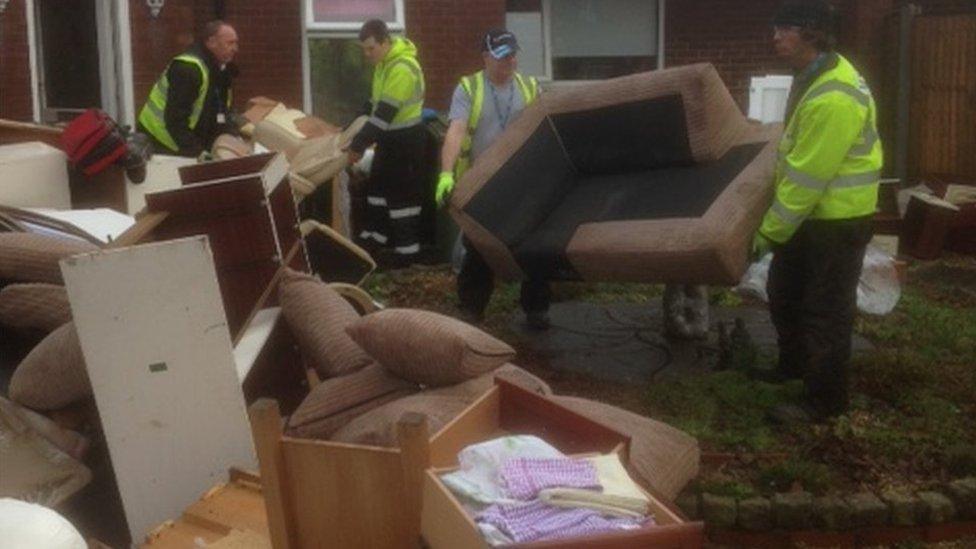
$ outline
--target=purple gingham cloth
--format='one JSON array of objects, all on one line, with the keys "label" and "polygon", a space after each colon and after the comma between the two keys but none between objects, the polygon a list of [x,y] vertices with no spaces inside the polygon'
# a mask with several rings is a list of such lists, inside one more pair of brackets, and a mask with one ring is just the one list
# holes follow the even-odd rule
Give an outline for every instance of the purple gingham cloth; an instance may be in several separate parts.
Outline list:
[{"label": "purple gingham cloth", "polygon": [[540,501],[534,501],[526,504],[510,505],[493,504],[477,516],[474,520],[492,525],[512,539],[515,543],[587,536],[611,531],[638,528],[647,521],[643,518],[606,518],[593,509],[552,507]]},{"label": "purple gingham cloth", "polygon": [[535,498],[540,490],[558,487],[562,488],[601,489],[594,464],[591,461],[565,458],[549,459],[513,458],[504,463],[499,472],[502,484],[511,498],[522,500],[529,500]]}]

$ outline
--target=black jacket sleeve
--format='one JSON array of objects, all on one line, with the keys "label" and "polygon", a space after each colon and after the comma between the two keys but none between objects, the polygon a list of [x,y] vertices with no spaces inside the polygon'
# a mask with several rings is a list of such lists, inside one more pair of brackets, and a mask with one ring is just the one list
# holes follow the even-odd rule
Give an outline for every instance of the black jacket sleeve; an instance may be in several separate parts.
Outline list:
[{"label": "black jacket sleeve", "polygon": [[199,139],[189,127],[189,119],[202,82],[199,69],[193,65],[179,61],[173,61],[167,74],[169,85],[164,120],[168,131],[178,146],[180,155],[196,157],[205,149]]},{"label": "black jacket sleeve", "polygon": [[380,102],[373,117],[366,123],[362,129],[353,139],[350,149],[357,153],[362,154],[364,150],[376,142],[384,130],[375,124],[374,118],[385,124],[389,124],[397,114],[397,109],[386,102]]}]

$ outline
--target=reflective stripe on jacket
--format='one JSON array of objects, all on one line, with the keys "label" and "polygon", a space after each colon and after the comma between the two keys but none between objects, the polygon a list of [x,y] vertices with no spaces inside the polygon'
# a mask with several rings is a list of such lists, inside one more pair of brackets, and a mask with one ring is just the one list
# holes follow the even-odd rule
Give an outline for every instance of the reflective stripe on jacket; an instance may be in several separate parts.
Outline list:
[{"label": "reflective stripe on jacket", "polygon": [[[478,72],[461,78],[460,85],[470,99],[470,109],[466,132],[462,141],[460,155],[455,168],[455,177],[459,180],[471,163],[471,152],[474,134],[481,115],[485,94],[486,85],[484,71]],[[538,97],[538,83],[534,77],[525,77],[515,72],[514,80],[523,100],[523,104],[527,106]]]},{"label": "reflective stripe on jacket", "polygon": [[837,64],[817,77],[799,101],[788,123],[779,145],[774,201],[762,220],[759,232],[774,242],[781,243],[787,242],[805,219],[850,219],[874,214],[876,208],[878,183],[883,163],[882,147],[876,128],[876,107],[871,93],[862,77],[846,59],[837,54]]}]

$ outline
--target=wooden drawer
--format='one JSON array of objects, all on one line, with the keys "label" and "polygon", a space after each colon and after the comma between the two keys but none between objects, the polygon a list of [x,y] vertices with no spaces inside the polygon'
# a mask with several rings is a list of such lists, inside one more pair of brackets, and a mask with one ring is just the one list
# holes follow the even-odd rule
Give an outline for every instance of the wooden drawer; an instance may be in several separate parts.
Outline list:
[{"label": "wooden drawer", "polygon": [[[508,434],[530,434],[538,436],[568,455],[617,452],[625,464],[630,442],[628,437],[609,427],[579,415],[546,398],[499,380],[497,385],[473,404],[461,415],[432,437],[430,448],[430,467],[424,477],[421,528],[423,540],[433,549],[478,549],[489,548],[471,519],[451,492],[440,480],[440,475],[456,469],[458,452],[468,445]],[[517,547],[558,547],[631,548],[635,547],[688,548],[701,547],[703,536],[702,523],[686,523],[678,514],[648,492],[656,524],[639,530],[564,540],[522,544]]]}]

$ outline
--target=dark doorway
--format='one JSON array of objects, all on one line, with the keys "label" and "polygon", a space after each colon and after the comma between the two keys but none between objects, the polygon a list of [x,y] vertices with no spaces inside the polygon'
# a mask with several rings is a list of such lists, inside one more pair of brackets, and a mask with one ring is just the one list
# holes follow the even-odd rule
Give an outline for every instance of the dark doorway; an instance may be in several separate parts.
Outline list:
[{"label": "dark doorway", "polygon": [[41,81],[41,98],[42,120],[49,122],[70,119],[84,109],[102,106],[98,40],[98,28],[96,16],[96,0],[37,0],[36,5],[39,34]]}]

